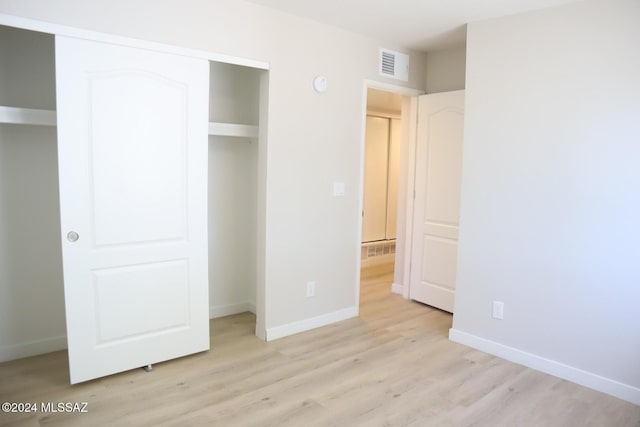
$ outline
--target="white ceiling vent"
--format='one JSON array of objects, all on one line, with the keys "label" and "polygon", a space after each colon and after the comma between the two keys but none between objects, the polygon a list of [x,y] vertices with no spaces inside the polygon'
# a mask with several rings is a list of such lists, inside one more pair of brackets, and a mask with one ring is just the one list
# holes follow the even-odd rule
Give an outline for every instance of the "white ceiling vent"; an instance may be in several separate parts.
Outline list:
[{"label": "white ceiling vent", "polygon": [[380,75],[391,78],[407,82],[409,78],[409,55],[382,48],[380,50],[380,65],[379,69]]}]

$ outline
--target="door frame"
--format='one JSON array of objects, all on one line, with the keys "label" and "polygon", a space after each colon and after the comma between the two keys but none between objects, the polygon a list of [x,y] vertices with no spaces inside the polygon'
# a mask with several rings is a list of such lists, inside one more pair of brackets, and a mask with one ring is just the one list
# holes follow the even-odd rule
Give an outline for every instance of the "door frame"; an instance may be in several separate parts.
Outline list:
[{"label": "door frame", "polygon": [[[403,228],[398,226],[398,233],[396,239],[396,256],[394,278],[391,291],[401,295],[407,300],[409,296],[409,277],[410,279],[413,212],[413,196],[415,177],[415,154],[417,131],[418,107],[418,96],[425,94],[425,91],[417,89],[365,79],[363,85],[361,120],[361,133],[359,166],[360,170],[358,193],[358,206],[357,237],[356,278],[355,295],[356,307],[359,313],[360,300],[362,229],[363,220],[361,214],[364,204],[364,175],[366,140],[366,125],[368,89],[376,89],[403,95],[402,112],[401,117],[403,133],[401,145],[401,168],[406,165],[406,173],[399,175],[398,206],[405,210],[404,215],[398,215],[398,221],[404,221]],[[398,261],[400,257],[400,266]]]}]

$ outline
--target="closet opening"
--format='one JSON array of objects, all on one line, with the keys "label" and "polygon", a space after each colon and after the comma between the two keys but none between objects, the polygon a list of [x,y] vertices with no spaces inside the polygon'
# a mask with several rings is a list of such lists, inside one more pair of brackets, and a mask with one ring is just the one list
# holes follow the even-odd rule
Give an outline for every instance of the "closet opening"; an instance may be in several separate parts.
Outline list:
[{"label": "closet opening", "polygon": [[55,47],[53,35],[4,26],[0,26],[0,131],[0,362],[58,350],[66,348],[66,333],[61,241],[56,121]]},{"label": "closet opening", "polygon": [[[7,361],[67,349],[62,250],[56,104],[56,56],[55,35],[0,25],[0,172],[0,363]],[[209,60],[208,177],[208,207],[209,319],[252,311],[257,335],[264,338],[264,290],[263,281],[264,237],[264,188],[266,125],[268,70]],[[211,328],[211,349],[215,351],[217,331]]]},{"label": "closet opening", "polygon": [[209,174],[208,178],[209,198],[209,272],[210,294],[210,319],[247,312],[256,314],[258,230],[258,190],[260,98],[261,75],[267,71],[236,65],[210,61],[209,152]]}]

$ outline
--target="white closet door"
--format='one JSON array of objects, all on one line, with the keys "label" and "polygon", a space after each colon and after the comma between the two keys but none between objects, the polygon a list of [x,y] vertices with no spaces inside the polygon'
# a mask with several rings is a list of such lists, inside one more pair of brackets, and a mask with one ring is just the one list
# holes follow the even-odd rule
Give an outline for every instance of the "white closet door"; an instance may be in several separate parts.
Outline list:
[{"label": "white closet door", "polygon": [[416,166],[412,262],[410,285],[410,298],[452,313],[455,293],[459,219],[464,116],[464,90],[421,96],[419,100],[419,114],[416,156]]},{"label": "white closet door", "polygon": [[388,171],[388,188],[387,203],[386,226],[386,240],[396,239],[397,235],[397,222],[398,200],[399,172],[401,141],[401,131],[402,129],[401,120],[397,119],[390,119]]},{"label": "white closet door", "polygon": [[146,50],[56,36],[56,69],[60,187],[65,297],[71,382],[75,383],[209,349],[207,257],[207,159],[208,61]]},{"label": "white closet door", "polygon": [[367,116],[365,158],[364,189],[363,214],[363,231],[362,242],[385,240],[386,230],[387,196],[388,152],[389,126],[389,119],[371,116]]}]

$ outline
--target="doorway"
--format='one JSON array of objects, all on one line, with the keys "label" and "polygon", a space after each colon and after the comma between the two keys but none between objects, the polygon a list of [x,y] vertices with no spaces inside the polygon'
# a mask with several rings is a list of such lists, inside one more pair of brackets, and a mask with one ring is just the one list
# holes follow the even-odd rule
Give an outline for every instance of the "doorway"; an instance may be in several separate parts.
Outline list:
[{"label": "doorway", "polygon": [[368,89],[367,102],[366,132],[362,222],[362,247],[361,258],[363,267],[384,264],[393,264],[395,260],[395,251],[397,232],[398,191],[400,150],[402,126],[401,118],[402,96],[398,94],[375,89]]},{"label": "doorway", "polygon": [[[399,168],[395,255],[386,270],[378,268],[378,272],[364,271],[369,265],[361,260],[358,271],[359,275],[357,298],[362,298],[364,281],[373,274],[391,283],[391,292],[452,313],[455,294],[455,276],[457,253],[457,229],[459,218],[460,185],[464,114],[464,90],[420,96],[420,91],[369,82],[365,87],[365,101],[364,106],[368,106],[369,88],[402,95],[401,115],[402,125]],[[366,165],[366,120],[363,120],[363,138],[362,165]],[[432,238],[433,230],[438,227],[447,229],[449,234],[439,234]],[[364,199],[365,182],[363,178],[362,194]]]},{"label": "doorway", "polygon": [[[407,227],[411,226],[412,200],[406,196],[413,192],[413,151],[415,147],[415,141],[417,117],[417,98],[422,92],[417,90],[374,82],[365,82],[363,110],[363,139],[362,162],[363,177],[361,189],[362,213],[359,274],[358,300],[363,302],[368,299],[366,285],[371,282],[384,282],[383,288],[385,294],[392,292],[408,297],[408,277],[410,242],[406,239],[411,236]],[[373,201],[366,199],[374,192]],[[373,133],[379,135],[371,138]]]}]

